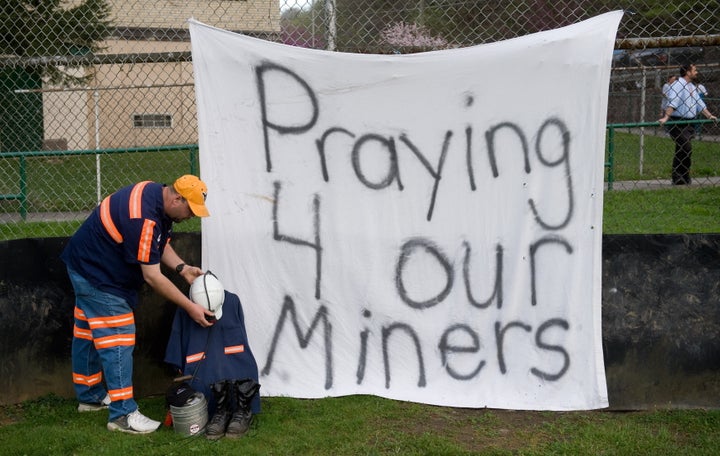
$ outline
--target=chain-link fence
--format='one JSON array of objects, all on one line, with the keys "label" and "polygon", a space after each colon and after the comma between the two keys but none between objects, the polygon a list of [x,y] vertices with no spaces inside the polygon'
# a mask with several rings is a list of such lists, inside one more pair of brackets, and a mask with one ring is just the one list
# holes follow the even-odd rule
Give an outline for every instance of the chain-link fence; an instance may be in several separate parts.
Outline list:
[{"label": "chain-link fence", "polygon": [[[192,17],[218,27],[291,45],[357,53],[405,53],[486,43],[567,25],[608,11],[627,9],[618,33],[610,90],[609,124],[608,187],[614,191],[670,186],[674,146],[673,139],[655,122],[660,116],[663,83],[683,64],[695,62],[707,94],[704,99],[711,113],[720,113],[720,1],[669,2],[657,0],[624,1],[544,0],[473,1],[467,0],[275,0],[180,1],[104,0],[11,0],[0,4],[0,239],[69,235],[103,196],[124,185],[146,179],[168,182],[183,173],[198,173],[197,128],[187,19]],[[720,132],[713,122],[692,126],[693,187],[720,188]],[[642,212],[646,203],[641,197],[626,200],[624,210]]]}]

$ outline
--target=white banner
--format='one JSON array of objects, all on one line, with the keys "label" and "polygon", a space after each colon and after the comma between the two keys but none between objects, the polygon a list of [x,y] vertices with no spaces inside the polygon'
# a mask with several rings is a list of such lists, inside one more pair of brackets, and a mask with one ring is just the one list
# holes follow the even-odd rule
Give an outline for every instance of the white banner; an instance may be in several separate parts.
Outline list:
[{"label": "white banner", "polygon": [[567,27],[489,45],[408,55],[369,55],[338,53],[292,47],[239,35],[190,21],[198,112],[202,178],[209,185],[208,207],[212,215],[202,223],[203,267],[216,273],[227,288],[242,297],[250,341],[261,371],[262,395],[309,398],[362,394],[447,406],[545,410],[595,409],[608,406],[601,340],[601,246],[605,124],[612,48],[622,12],[613,12]]}]

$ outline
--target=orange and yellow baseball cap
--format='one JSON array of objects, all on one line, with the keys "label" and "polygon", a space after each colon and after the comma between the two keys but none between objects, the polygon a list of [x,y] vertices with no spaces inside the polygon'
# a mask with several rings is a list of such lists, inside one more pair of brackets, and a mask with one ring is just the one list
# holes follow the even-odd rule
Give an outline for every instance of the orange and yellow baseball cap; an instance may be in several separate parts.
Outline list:
[{"label": "orange and yellow baseball cap", "polygon": [[205,201],[207,197],[207,185],[197,177],[193,175],[183,175],[174,182],[173,186],[176,191],[187,200],[190,208],[194,215],[200,217],[204,217],[209,216],[209,211],[205,205]]}]

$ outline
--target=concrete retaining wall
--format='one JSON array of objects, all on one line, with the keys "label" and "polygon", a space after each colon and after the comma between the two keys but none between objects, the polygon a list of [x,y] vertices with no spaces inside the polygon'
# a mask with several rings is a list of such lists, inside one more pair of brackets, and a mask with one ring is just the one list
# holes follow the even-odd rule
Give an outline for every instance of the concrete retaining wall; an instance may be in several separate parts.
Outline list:
[{"label": "concrete retaining wall", "polygon": [[[631,235],[603,237],[603,340],[608,387],[611,408],[623,410],[655,408],[720,408],[720,235]],[[72,398],[70,352],[74,299],[64,266],[58,256],[68,239],[62,238],[0,241],[0,404],[14,403],[51,393]],[[138,397],[164,393],[173,376],[162,361],[175,306],[163,300],[148,288],[143,290],[141,304],[136,311],[137,343],[135,354],[135,392]],[[179,233],[174,236],[174,246],[189,263],[200,264],[200,235]],[[177,281],[176,274],[167,274],[185,291],[188,285]]]},{"label": "concrete retaining wall", "polygon": [[603,236],[603,340],[607,380],[611,407],[619,409],[672,408],[720,408],[720,235],[638,235],[634,236]]}]

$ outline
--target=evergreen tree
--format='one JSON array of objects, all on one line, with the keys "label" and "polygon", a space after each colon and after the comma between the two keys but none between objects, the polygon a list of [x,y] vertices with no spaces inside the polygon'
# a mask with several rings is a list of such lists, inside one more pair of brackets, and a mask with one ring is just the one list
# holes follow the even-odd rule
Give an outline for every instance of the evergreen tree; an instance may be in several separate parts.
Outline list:
[{"label": "evergreen tree", "polygon": [[111,30],[110,16],[110,7],[107,0],[87,0],[71,2],[60,0],[3,0],[0,4],[0,58],[17,57],[23,58],[46,57],[47,64],[34,67],[32,71],[41,73],[50,83],[72,83],[84,82],[85,77],[72,76],[62,71],[52,63],[52,58],[83,55],[99,51],[100,42],[109,35]]}]

